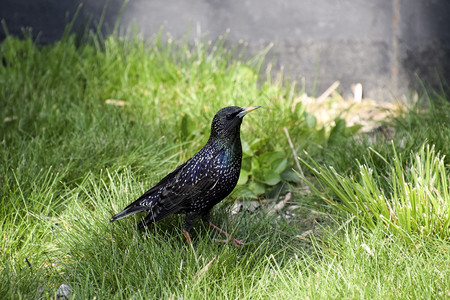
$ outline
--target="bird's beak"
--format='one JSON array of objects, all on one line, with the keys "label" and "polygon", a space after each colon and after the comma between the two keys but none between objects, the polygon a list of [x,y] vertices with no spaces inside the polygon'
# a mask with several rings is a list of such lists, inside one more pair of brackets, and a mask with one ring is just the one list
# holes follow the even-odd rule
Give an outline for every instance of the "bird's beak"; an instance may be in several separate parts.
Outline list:
[{"label": "bird's beak", "polygon": [[262,106],[253,106],[249,107],[243,107],[243,109],[237,116],[241,118],[245,116],[248,113],[257,109],[261,107]]}]

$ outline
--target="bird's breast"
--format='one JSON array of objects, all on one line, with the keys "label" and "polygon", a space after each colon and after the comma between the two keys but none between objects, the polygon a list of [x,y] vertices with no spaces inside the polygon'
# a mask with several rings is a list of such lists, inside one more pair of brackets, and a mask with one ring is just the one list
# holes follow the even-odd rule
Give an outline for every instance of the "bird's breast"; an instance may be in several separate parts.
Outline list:
[{"label": "bird's breast", "polygon": [[232,190],[236,184],[239,176],[241,165],[241,155],[237,155],[228,150],[222,152],[217,156],[215,160],[213,169],[215,177],[217,177],[222,184],[219,185],[223,186],[228,186]]}]

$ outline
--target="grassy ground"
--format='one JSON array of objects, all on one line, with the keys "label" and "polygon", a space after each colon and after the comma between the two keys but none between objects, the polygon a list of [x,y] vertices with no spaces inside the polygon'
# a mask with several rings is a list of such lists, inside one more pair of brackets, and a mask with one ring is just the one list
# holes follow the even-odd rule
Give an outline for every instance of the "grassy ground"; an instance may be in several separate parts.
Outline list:
[{"label": "grassy ground", "polygon": [[[222,39],[213,44],[200,42],[190,46],[186,43],[162,42],[158,36],[149,45],[134,37],[128,42],[112,36],[105,39],[92,35],[82,42],[71,35],[52,45],[39,46],[29,39],[19,40],[9,37],[1,44],[0,87],[0,188],[2,204],[0,208],[0,293],[6,298],[55,298],[58,287],[68,283],[75,298],[183,298],[187,299],[210,298],[445,298],[450,296],[450,261],[448,237],[431,237],[411,236],[410,242],[390,232],[381,223],[368,230],[357,218],[341,213],[315,195],[308,195],[293,188],[296,207],[294,218],[267,214],[265,210],[243,211],[231,217],[228,209],[234,198],[228,199],[214,211],[213,220],[246,242],[241,248],[211,242],[213,233],[197,223],[193,234],[195,254],[187,245],[181,232],[182,218],[172,217],[142,233],[135,229],[138,218],[130,218],[111,224],[109,218],[201,147],[208,137],[211,118],[219,108],[229,105],[261,105],[265,107],[245,118],[241,138],[256,149],[245,158],[255,164],[267,152],[280,152],[293,164],[288,143],[281,128],[287,127],[298,150],[306,148],[315,160],[334,166],[342,176],[357,174],[359,162],[369,158],[369,145],[388,158],[392,148],[382,139],[377,142],[365,138],[353,139],[354,130],[341,122],[322,128],[298,100],[303,91],[296,91],[292,84],[258,77],[263,56],[244,61],[238,49],[225,50]],[[403,157],[417,151],[426,139],[449,158],[449,135],[448,100],[424,94],[425,99],[441,105],[440,109],[412,109],[392,122]],[[249,176],[249,185],[270,192],[273,187],[257,178],[257,170]],[[383,175],[388,173],[375,156],[373,166]]]}]

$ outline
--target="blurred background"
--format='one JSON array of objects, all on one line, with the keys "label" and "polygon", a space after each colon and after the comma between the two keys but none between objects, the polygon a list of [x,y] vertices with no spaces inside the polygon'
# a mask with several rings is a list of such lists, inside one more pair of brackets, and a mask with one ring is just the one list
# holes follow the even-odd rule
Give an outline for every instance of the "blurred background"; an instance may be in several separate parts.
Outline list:
[{"label": "blurred background", "polygon": [[[340,82],[339,91],[345,96],[352,95],[352,85],[362,83],[364,97],[382,101],[389,101],[406,94],[424,82],[434,88],[441,88],[450,77],[450,0],[383,0],[375,1],[353,0],[304,0],[300,1],[236,0],[223,1],[215,0],[169,0],[131,0],[126,3],[121,0],[91,0],[87,1],[73,0],[44,0],[40,1],[18,0],[1,0],[0,5],[0,17],[10,34],[21,37],[25,29],[40,43],[47,44],[61,38],[66,24],[72,20],[78,9],[80,14],[76,18],[75,29],[82,33],[86,26],[94,27],[101,21],[106,31],[111,30],[120,18],[120,28],[124,31],[135,24],[144,37],[148,37],[162,30],[177,38],[185,36],[192,40],[199,36],[212,41],[225,34],[230,45],[246,45],[249,57],[271,45],[266,62],[274,69],[282,69],[284,74],[304,85],[308,94],[318,96],[336,81]],[[0,31],[0,40],[5,39],[5,26]]]}]

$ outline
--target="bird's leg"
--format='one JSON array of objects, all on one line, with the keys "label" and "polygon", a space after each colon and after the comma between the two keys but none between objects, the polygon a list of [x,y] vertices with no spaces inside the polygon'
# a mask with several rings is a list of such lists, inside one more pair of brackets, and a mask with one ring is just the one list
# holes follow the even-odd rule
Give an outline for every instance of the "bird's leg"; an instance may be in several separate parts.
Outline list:
[{"label": "bird's leg", "polygon": [[183,233],[185,236],[192,250],[193,255],[196,262],[197,264],[198,262],[198,258],[190,236],[189,231],[192,225],[196,215],[192,214],[186,214],[185,222],[184,224]]},{"label": "bird's leg", "polygon": [[192,242],[188,231],[184,230],[183,229],[183,233],[187,240],[190,245],[192,246]]},{"label": "bird's leg", "polygon": [[184,229],[183,228],[183,232],[191,248],[194,255],[194,258],[197,263],[198,263],[198,258],[193,245],[190,237],[189,232]]},{"label": "bird's leg", "polygon": [[195,250],[193,246],[192,241],[190,237],[189,231],[192,226],[193,222],[195,219],[195,215],[193,214],[186,214],[186,217],[184,223],[183,233],[192,249],[195,255]]},{"label": "bird's leg", "polygon": [[207,225],[217,231],[223,235],[227,236],[227,240],[220,240],[214,239],[214,241],[222,242],[226,242],[230,241],[232,242],[234,246],[239,247],[239,246],[245,244],[240,240],[238,240],[234,238],[228,233],[212,223],[211,223],[210,219],[210,215],[209,211],[202,216],[202,221]]}]

